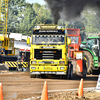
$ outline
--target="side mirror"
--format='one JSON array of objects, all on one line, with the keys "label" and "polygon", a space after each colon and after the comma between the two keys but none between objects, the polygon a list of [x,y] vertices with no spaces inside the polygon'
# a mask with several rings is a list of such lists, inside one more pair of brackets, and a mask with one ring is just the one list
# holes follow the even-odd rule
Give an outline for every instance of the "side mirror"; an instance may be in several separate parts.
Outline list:
[{"label": "side mirror", "polygon": [[27,44],[30,44],[30,38],[27,38]]},{"label": "side mirror", "polygon": [[71,43],[71,39],[67,37],[67,45],[70,45]]}]

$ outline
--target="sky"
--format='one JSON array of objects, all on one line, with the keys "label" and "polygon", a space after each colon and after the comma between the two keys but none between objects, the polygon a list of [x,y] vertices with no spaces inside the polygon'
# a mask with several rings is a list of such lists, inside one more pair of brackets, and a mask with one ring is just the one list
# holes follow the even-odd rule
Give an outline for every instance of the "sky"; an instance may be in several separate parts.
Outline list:
[{"label": "sky", "polygon": [[31,3],[38,3],[42,5],[46,3],[45,2],[44,0],[26,0],[26,2]]}]

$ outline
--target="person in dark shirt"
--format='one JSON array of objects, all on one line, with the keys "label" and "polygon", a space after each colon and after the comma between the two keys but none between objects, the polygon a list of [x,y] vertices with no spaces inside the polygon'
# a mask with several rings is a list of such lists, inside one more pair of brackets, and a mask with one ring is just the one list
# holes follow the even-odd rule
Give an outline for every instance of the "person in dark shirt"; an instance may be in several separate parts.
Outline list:
[{"label": "person in dark shirt", "polygon": [[21,60],[24,61],[25,61],[25,56],[23,52],[22,55]]}]

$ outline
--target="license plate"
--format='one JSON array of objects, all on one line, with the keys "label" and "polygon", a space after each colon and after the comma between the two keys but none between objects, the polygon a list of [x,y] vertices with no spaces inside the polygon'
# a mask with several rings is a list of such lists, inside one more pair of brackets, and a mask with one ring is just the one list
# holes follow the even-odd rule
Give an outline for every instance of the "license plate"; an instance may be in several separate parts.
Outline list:
[{"label": "license plate", "polygon": [[52,70],[52,68],[50,67],[44,67],[45,70]]}]

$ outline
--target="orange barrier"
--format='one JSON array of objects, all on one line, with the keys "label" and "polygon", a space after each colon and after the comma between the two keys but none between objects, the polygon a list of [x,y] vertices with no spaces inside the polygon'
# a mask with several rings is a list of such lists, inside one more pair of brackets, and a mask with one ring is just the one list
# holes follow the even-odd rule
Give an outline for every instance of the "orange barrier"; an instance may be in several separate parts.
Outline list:
[{"label": "orange barrier", "polygon": [[0,83],[0,100],[3,100],[3,94],[2,83]]},{"label": "orange barrier", "polygon": [[78,90],[77,95],[79,96],[83,96],[83,79],[81,79]]},{"label": "orange barrier", "polygon": [[48,93],[47,86],[47,82],[45,80],[43,89],[42,93],[41,100],[48,100]]}]

